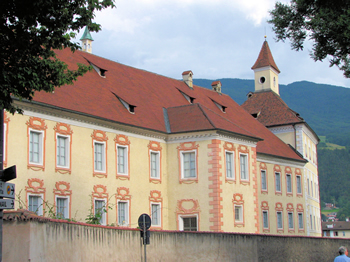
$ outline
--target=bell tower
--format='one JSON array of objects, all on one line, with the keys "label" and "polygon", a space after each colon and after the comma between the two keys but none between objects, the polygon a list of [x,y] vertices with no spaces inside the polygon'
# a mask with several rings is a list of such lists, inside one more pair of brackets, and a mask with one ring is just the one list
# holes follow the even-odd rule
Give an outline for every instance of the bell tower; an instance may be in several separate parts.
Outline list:
[{"label": "bell tower", "polygon": [[87,26],[86,25],[83,35],[80,39],[82,43],[82,51],[90,53],[92,53],[92,41],[94,41],[93,38],[92,38]]},{"label": "bell tower", "polygon": [[255,63],[251,69],[254,71],[255,77],[255,92],[272,90],[279,95],[278,75],[280,72],[274,60],[267,41],[265,35],[265,39],[258,57]]}]

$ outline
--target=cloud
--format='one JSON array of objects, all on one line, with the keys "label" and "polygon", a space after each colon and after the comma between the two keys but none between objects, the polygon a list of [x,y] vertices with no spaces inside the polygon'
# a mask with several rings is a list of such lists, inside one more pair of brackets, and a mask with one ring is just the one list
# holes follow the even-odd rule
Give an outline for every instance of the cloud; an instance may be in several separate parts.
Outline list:
[{"label": "cloud", "polygon": [[327,62],[315,63],[309,56],[308,51],[298,52],[292,51],[288,43],[274,42],[271,25],[266,22],[269,15],[268,10],[273,9],[275,0],[246,1],[230,0],[131,0],[121,0],[116,2],[117,8],[104,10],[97,13],[95,21],[102,25],[102,31],[91,34],[95,40],[93,44],[93,53],[118,62],[174,78],[180,79],[183,71],[192,70],[196,78],[216,79],[221,78],[236,78],[253,79],[254,74],[251,68],[257,58],[266,34],[271,49],[276,62],[281,71],[279,81],[284,84],[304,80],[350,86],[350,81],[342,77],[342,73],[335,68],[329,69]]}]

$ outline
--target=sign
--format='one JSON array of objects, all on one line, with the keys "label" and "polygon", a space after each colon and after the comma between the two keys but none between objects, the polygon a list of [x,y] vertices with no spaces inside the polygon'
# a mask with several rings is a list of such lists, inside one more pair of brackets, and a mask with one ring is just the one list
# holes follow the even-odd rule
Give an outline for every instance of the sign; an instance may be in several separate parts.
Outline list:
[{"label": "sign", "polygon": [[14,200],[12,199],[0,199],[0,209],[13,209],[14,207]]},{"label": "sign", "polygon": [[0,197],[10,198],[11,199],[15,199],[15,184],[11,183],[7,183],[3,182],[0,181]]},{"label": "sign", "polygon": [[145,227],[147,231],[151,226],[151,219],[149,215],[147,214],[143,214],[139,216],[138,223],[140,230],[144,230],[144,226]]},{"label": "sign", "polygon": [[16,167],[15,165],[0,171],[0,181],[1,181],[5,182],[16,178]]}]

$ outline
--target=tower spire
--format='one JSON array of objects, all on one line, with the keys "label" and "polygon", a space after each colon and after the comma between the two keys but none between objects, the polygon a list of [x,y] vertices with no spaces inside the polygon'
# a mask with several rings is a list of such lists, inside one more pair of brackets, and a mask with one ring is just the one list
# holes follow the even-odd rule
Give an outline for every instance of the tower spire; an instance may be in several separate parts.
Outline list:
[{"label": "tower spire", "polygon": [[255,91],[264,91],[271,90],[278,94],[279,94],[278,75],[280,71],[276,64],[274,60],[267,41],[266,36],[264,41],[258,57],[251,69],[254,70],[255,78]]},{"label": "tower spire", "polygon": [[89,53],[92,53],[92,41],[94,41],[93,38],[92,38],[87,26],[86,26],[82,37],[80,39],[82,42],[82,50]]}]

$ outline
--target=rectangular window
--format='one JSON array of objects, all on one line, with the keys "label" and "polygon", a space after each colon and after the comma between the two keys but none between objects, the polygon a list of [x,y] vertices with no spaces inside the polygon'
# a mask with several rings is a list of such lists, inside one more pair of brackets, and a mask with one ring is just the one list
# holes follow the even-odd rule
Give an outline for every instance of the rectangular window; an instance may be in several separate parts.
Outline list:
[{"label": "rectangular window", "polygon": [[151,164],[150,162],[151,172],[151,178],[160,178],[160,156],[159,152],[151,152],[150,154],[150,158]]},{"label": "rectangular window", "polygon": [[301,178],[301,177],[302,176],[298,175],[296,176],[297,188],[297,194],[302,194]]},{"label": "rectangular window", "polygon": [[226,151],[226,177],[230,179],[234,179],[235,178],[234,165],[234,154],[235,153]]},{"label": "rectangular window", "polygon": [[43,134],[40,132],[30,131],[29,151],[29,161],[32,163],[38,164],[42,164],[42,158],[43,154],[42,141]]},{"label": "rectangular window", "polygon": [[281,186],[280,173],[277,173],[276,171],[275,176],[275,184],[276,192],[281,192]]},{"label": "rectangular window", "polygon": [[127,151],[127,147],[119,146],[117,146],[117,170],[118,174],[120,174],[127,175],[128,171],[128,160]]},{"label": "rectangular window", "polygon": [[235,205],[235,222],[243,222],[243,207],[241,206]]},{"label": "rectangular window", "polygon": [[263,228],[268,228],[269,227],[268,218],[268,211],[263,211]]},{"label": "rectangular window", "polygon": [[307,179],[308,193],[309,196],[310,194],[310,190],[309,183],[309,179]]},{"label": "rectangular window", "polygon": [[311,195],[313,198],[313,184],[311,180]]},{"label": "rectangular window", "polygon": [[128,226],[129,222],[129,216],[128,212],[129,208],[128,206],[128,202],[119,201],[118,204],[118,225],[121,226]]},{"label": "rectangular window", "polygon": [[106,204],[105,200],[101,200],[95,199],[94,203],[95,205],[95,213],[94,213],[96,218],[100,220],[98,221],[101,225],[105,225],[106,223]]},{"label": "rectangular window", "polygon": [[294,213],[290,212],[288,214],[288,225],[289,229],[293,229],[294,227],[293,214]]},{"label": "rectangular window", "polygon": [[261,189],[265,191],[267,190],[267,186],[266,175],[266,170],[261,170],[261,187],[262,187]]},{"label": "rectangular window", "polygon": [[283,218],[282,213],[283,212],[279,211],[277,213],[277,228],[279,229],[283,229]]},{"label": "rectangular window", "polygon": [[182,218],[183,226],[183,230],[186,231],[195,231],[199,230],[197,228],[197,217],[182,217],[181,220]]},{"label": "rectangular window", "polygon": [[298,219],[299,229],[304,229],[303,214],[304,213],[298,213]]},{"label": "rectangular window", "polygon": [[29,195],[28,198],[28,210],[34,212],[38,215],[43,215],[43,201],[41,196],[37,195]]},{"label": "rectangular window", "polygon": [[68,167],[69,152],[68,149],[68,137],[61,136],[57,136],[57,166],[66,167]]},{"label": "rectangular window", "polygon": [[151,222],[152,226],[161,226],[161,205],[159,204],[152,203],[151,206]]},{"label": "rectangular window", "polygon": [[57,218],[63,218],[68,219],[69,217],[69,211],[68,202],[68,198],[58,197],[56,199],[56,214]]},{"label": "rectangular window", "polygon": [[292,179],[291,174],[286,174],[287,191],[287,193],[292,193]]},{"label": "rectangular window", "polygon": [[95,171],[105,171],[105,164],[106,160],[105,155],[105,145],[104,143],[94,142],[94,167]]},{"label": "rectangular window", "polygon": [[241,176],[241,180],[247,180],[249,179],[248,172],[248,156],[246,155],[241,154],[240,157],[240,166]]},{"label": "rectangular window", "polygon": [[196,176],[196,165],[195,152],[184,152],[182,153],[183,161],[183,178],[195,178]]},{"label": "rectangular window", "polygon": [[310,225],[311,229],[313,229],[312,216],[311,214],[310,217],[310,223],[311,227]]}]

